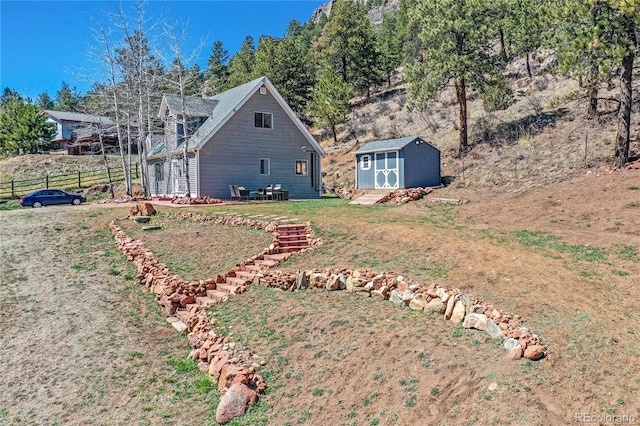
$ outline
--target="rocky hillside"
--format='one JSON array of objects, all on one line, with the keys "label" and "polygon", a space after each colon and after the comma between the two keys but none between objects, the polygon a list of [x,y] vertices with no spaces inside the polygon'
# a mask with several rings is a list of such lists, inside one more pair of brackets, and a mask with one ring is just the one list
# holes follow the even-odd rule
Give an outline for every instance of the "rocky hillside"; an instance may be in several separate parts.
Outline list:
[{"label": "rocky hillside", "polygon": [[[412,135],[420,136],[442,150],[442,171],[445,183],[461,186],[503,186],[507,189],[516,191],[563,180],[580,174],[606,171],[613,155],[616,129],[616,102],[601,101],[599,109],[601,113],[597,120],[589,120],[585,118],[586,103],[584,92],[575,80],[553,74],[555,59],[551,52],[532,56],[533,78],[528,78],[523,60],[514,61],[508,70],[516,100],[507,110],[488,113],[484,111],[480,99],[472,94],[469,98],[469,139],[473,146],[470,152],[461,158],[457,157],[458,139],[458,108],[453,90],[446,91],[424,111],[408,111],[406,87],[399,72],[396,84],[381,91],[369,99],[354,99],[355,107],[347,123],[339,127],[338,144],[334,145],[331,135],[318,131],[316,135],[328,152],[323,165],[324,183],[331,188],[350,187],[354,185],[354,151],[368,142]],[[639,103],[636,99],[632,125],[631,161],[640,159]],[[618,98],[618,81],[612,80],[612,86],[600,93],[602,98]]]}]

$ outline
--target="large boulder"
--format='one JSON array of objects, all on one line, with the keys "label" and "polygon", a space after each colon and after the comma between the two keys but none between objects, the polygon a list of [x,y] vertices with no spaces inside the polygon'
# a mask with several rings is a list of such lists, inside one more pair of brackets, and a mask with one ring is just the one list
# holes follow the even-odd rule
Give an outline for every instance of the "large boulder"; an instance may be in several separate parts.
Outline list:
[{"label": "large boulder", "polygon": [[139,203],[138,207],[141,215],[144,216],[149,216],[153,215],[157,213],[155,209],[151,203],[145,202],[141,202],[143,203]]},{"label": "large boulder", "polygon": [[233,383],[222,396],[216,411],[216,421],[221,424],[227,423],[236,418],[243,416],[249,407],[255,403],[257,399],[257,393],[253,390],[243,383]]}]

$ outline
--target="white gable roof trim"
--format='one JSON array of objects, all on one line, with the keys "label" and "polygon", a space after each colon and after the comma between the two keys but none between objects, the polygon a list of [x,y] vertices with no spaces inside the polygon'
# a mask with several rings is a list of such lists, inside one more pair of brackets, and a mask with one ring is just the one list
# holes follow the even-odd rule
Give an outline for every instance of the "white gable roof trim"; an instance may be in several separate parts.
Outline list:
[{"label": "white gable roof trim", "polygon": [[196,145],[188,151],[193,152],[197,151],[219,131],[235,114],[264,84],[277,102],[283,109],[287,115],[301,132],[313,148],[317,151],[320,156],[326,155],[326,152],[316,140],[306,127],[298,118],[267,77],[262,77],[255,80],[255,85],[232,109],[207,135],[198,135],[198,131],[192,136],[200,136]]}]

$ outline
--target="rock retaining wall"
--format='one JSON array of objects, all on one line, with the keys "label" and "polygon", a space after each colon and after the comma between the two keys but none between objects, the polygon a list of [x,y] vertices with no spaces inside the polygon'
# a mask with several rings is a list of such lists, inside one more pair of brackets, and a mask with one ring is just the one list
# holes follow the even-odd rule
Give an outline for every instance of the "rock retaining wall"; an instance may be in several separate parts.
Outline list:
[{"label": "rock retaining wall", "polygon": [[[206,306],[226,300],[226,295],[242,293],[252,284],[292,291],[310,289],[322,289],[330,291],[344,290],[363,297],[374,297],[430,315],[437,315],[455,323],[462,323],[465,328],[486,332],[491,338],[504,340],[507,358],[515,360],[523,357],[532,360],[543,359],[546,350],[539,337],[524,326],[525,320],[520,316],[499,310],[482,300],[472,297],[456,288],[450,289],[432,284],[427,286],[411,283],[393,272],[378,273],[360,270],[336,269],[315,269],[293,273],[269,269],[288,257],[289,253],[279,254],[278,223],[234,215],[204,215],[183,212],[175,214],[175,218],[185,218],[198,222],[211,222],[233,226],[246,226],[263,229],[274,234],[273,243],[261,253],[238,265],[224,275],[197,281],[187,281],[176,275],[139,241],[128,237],[114,221],[110,225],[116,241],[127,258],[138,267],[138,281],[154,293],[176,330],[188,331],[188,341],[192,349],[188,357],[199,362],[201,369],[206,370],[213,381],[217,383],[222,395],[216,416],[218,423],[225,423],[244,414],[247,408],[256,401],[257,395],[267,387],[266,380],[255,371],[256,366],[234,353],[235,344],[225,336],[218,335],[206,315]],[[322,243],[313,234],[311,227],[307,225],[307,236],[310,248]],[[212,291],[221,296],[214,300],[209,297]],[[234,285],[223,284],[231,279]]]}]

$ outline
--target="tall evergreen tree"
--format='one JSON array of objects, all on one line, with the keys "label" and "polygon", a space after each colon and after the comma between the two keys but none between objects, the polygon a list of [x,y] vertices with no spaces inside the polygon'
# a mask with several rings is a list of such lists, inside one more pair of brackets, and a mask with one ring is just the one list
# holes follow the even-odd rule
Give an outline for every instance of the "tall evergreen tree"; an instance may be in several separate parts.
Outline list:
[{"label": "tall evergreen tree", "polygon": [[[535,0],[502,0],[495,5],[494,16],[503,17],[503,25],[500,25],[498,29],[502,48],[504,49],[505,37],[510,41],[511,53],[518,55],[524,55],[527,73],[528,77],[532,78],[532,73],[530,65],[530,59],[531,53],[535,52],[543,44],[545,35],[543,17],[547,15],[548,11],[545,3]],[[503,56],[503,60],[505,59],[506,51]]]},{"label": "tall evergreen tree", "polygon": [[399,13],[395,12],[391,12],[383,14],[383,21],[379,29],[376,34],[377,40],[378,51],[380,55],[380,67],[385,74],[388,85],[391,85],[391,78],[396,69],[402,64],[402,47],[401,40],[398,36],[400,22],[399,17]]},{"label": "tall evergreen tree", "polygon": [[229,75],[228,84],[224,89],[232,88],[245,83],[251,80],[255,77],[254,71],[255,57],[256,50],[254,44],[254,38],[249,34],[244,40],[238,52],[231,57],[229,61],[228,68]]},{"label": "tall evergreen tree", "polygon": [[620,37],[619,47],[620,69],[619,73],[620,79],[620,107],[618,117],[615,151],[613,165],[616,169],[622,169],[629,159],[631,115],[633,98],[632,90],[633,68],[634,61],[638,47],[637,32],[639,28],[640,14],[640,2],[636,0],[610,0],[615,8],[620,21]]},{"label": "tall evergreen tree", "polygon": [[253,75],[258,76],[267,76],[290,106],[298,115],[302,115],[311,96],[311,91],[315,82],[315,65],[311,55],[310,42],[302,26],[296,21],[291,21],[288,27],[286,36],[282,39],[264,38],[258,47],[256,54]]},{"label": "tall evergreen tree", "polygon": [[205,85],[205,93],[208,95],[214,95],[220,93],[227,84],[228,74],[227,64],[229,59],[228,51],[223,46],[223,42],[218,40],[213,43],[212,52],[208,60],[208,65],[205,71],[206,82]]},{"label": "tall evergreen tree", "polygon": [[68,112],[81,112],[81,108],[82,96],[80,95],[75,87],[71,88],[68,83],[63,81],[60,89],[56,92],[55,103],[55,108],[58,110]]},{"label": "tall evergreen tree", "polygon": [[10,101],[14,99],[12,98],[17,98],[22,99],[22,96],[15,90],[8,87],[5,87],[3,90],[2,95],[0,95],[0,108],[7,104]]},{"label": "tall evergreen tree", "polygon": [[347,122],[348,116],[352,109],[350,103],[350,99],[353,95],[353,91],[350,85],[342,80],[333,70],[331,67],[326,67],[319,71],[318,79],[311,100],[308,105],[308,114],[313,117],[316,122],[324,126],[329,126],[332,132],[334,143],[337,143],[337,138],[336,125],[342,124]]},{"label": "tall evergreen tree", "polygon": [[561,0],[554,8],[555,15],[552,24],[554,30],[553,45],[557,47],[560,70],[563,74],[576,77],[585,82],[588,100],[587,117],[594,118],[598,115],[598,102],[599,92],[602,80],[607,78],[615,66],[615,49],[618,26],[615,22],[615,11],[607,0],[598,0],[590,2],[577,2],[570,0]]},{"label": "tall evergreen tree", "polygon": [[619,76],[620,88],[618,118],[613,164],[613,168],[623,168],[629,157],[632,96],[633,63],[638,49],[637,33],[640,28],[640,5],[638,0],[594,0],[587,2],[576,2],[568,0],[560,0],[557,6],[558,16],[555,22],[556,38],[559,49],[558,55],[562,71],[566,73],[586,77],[589,102],[588,115],[593,117],[597,115],[599,85],[603,78],[617,72]]},{"label": "tall evergreen tree", "polygon": [[36,105],[42,110],[46,110],[53,109],[55,105],[54,100],[52,99],[47,91],[44,92],[40,94],[39,94],[37,98],[36,99]]},{"label": "tall evergreen tree", "polygon": [[420,35],[424,48],[424,58],[409,67],[407,77],[409,84],[409,93],[413,108],[423,108],[427,101],[435,97],[450,83],[454,84],[459,110],[459,153],[465,152],[469,144],[468,137],[467,91],[469,87],[481,91],[494,88],[496,84],[500,84],[501,65],[493,46],[495,31],[491,17],[492,5],[490,0],[441,0],[436,2],[424,1],[416,4],[411,13],[412,18],[420,25]]},{"label": "tall evergreen tree", "polygon": [[360,94],[369,94],[372,86],[382,83],[384,79],[379,62],[379,55],[376,49],[376,42],[372,26],[362,6],[352,1],[343,0],[335,2],[329,19],[320,40],[320,59],[331,66],[344,82],[348,83]]},{"label": "tall evergreen tree", "polygon": [[29,102],[25,102],[20,96],[12,96],[7,99],[0,113],[0,153],[5,154],[12,154],[35,153],[39,148],[47,146],[55,134],[56,129],[54,124],[46,121],[46,117],[40,114],[40,107]]}]

